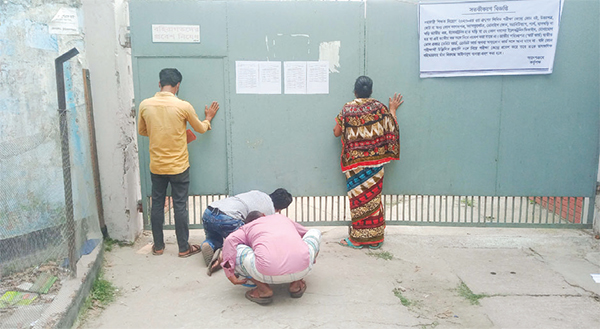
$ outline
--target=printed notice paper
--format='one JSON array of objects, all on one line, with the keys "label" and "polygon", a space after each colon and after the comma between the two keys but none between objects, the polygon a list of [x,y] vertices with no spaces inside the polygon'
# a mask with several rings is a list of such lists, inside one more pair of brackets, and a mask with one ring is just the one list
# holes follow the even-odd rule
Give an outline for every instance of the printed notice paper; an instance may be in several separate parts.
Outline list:
[{"label": "printed notice paper", "polygon": [[562,0],[515,0],[509,1],[419,2],[420,78],[433,77],[541,74],[548,74],[552,73],[559,29]]},{"label": "printed notice paper", "polygon": [[307,62],[307,94],[329,94],[329,62],[325,61],[319,61],[317,62]]},{"label": "printed notice paper", "polygon": [[[280,61],[236,61],[236,94],[281,94],[282,72],[282,66]],[[288,61],[283,63],[284,77],[284,94],[329,94],[329,61]]]},{"label": "printed notice paper", "polygon": [[236,61],[236,94],[281,94],[281,62],[277,61]]},{"label": "printed notice paper", "polygon": [[307,81],[306,76],[307,66],[306,62],[289,61],[284,63],[285,87],[285,94],[306,94],[306,83]]},{"label": "printed notice paper", "polygon": [[77,13],[75,8],[61,8],[48,25],[48,34],[63,34],[67,35],[72,34],[79,34],[79,29]]},{"label": "printed notice paper", "polygon": [[284,63],[285,94],[329,94],[329,61],[310,61],[306,62],[302,61],[290,61]]},{"label": "printed notice paper", "polygon": [[263,61],[259,63],[259,94],[281,94],[281,62],[275,61]]}]

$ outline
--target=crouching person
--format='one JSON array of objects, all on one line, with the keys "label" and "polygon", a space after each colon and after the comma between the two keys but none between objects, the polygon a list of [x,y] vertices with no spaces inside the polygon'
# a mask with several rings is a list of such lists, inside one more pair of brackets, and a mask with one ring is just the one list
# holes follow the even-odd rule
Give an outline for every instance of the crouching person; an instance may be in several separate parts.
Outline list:
[{"label": "crouching person", "polygon": [[316,229],[308,229],[281,214],[275,214],[262,217],[244,225],[226,238],[223,247],[221,264],[228,279],[234,284],[246,284],[249,279],[257,287],[246,292],[246,298],[259,304],[268,304],[272,302],[273,292],[269,284],[279,284],[290,283],[289,290],[291,298],[300,298],[306,290],[306,283],[303,279],[312,269],[320,248],[321,232]]}]

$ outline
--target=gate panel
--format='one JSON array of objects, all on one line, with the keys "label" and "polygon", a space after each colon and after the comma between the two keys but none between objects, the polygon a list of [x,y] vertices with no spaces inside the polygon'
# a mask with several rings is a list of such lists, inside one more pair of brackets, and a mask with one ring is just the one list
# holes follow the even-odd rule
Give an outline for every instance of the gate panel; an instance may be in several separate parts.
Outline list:
[{"label": "gate panel", "polygon": [[599,93],[600,62],[599,58],[600,28],[598,16],[600,6],[598,1],[570,1],[565,6],[561,20],[554,70],[551,75],[535,76],[505,77],[502,92],[502,112],[498,172],[497,195],[587,196],[593,199],[595,195],[597,171],[598,167],[599,115],[600,102]]},{"label": "gate panel", "polygon": [[[333,220],[341,224],[347,218],[345,192],[345,181],[339,166],[340,141],[332,136],[333,120],[344,103],[352,99],[352,87],[357,76],[367,74],[374,79],[374,97],[385,102],[395,91],[405,95],[405,103],[398,112],[401,132],[401,160],[387,166],[384,190],[386,197],[386,219],[393,223],[492,225],[569,225],[590,226],[598,164],[598,147],[600,118],[599,3],[595,0],[570,0],[563,11],[553,74],[547,75],[437,78],[419,79],[418,0],[353,2],[155,1],[132,0],[130,4],[136,103],[157,91],[158,71],[164,67],[179,67],[184,76],[180,97],[191,102],[202,117],[202,106],[216,99],[221,105],[213,130],[189,145],[193,170],[191,195],[233,194],[253,189],[270,191],[282,185],[297,197],[288,215],[297,220],[316,224]],[[340,41],[339,66],[330,74],[329,95],[236,95],[235,61],[282,61],[290,61],[318,61],[321,43]],[[151,24],[200,25],[201,40],[200,44],[160,44],[151,41]],[[146,138],[140,138],[140,155],[144,196],[150,195]],[[571,200],[565,197],[577,197],[577,215],[562,215],[563,200]],[[546,212],[535,202],[548,206],[553,196],[559,197],[560,216]]]},{"label": "gate panel", "polygon": [[[418,0],[410,2],[369,2],[367,20],[367,72],[375,81],[375,98],[384,99],[398,90],[404,94],[406,103],[399,109],[401,136],[401,160],[388,166],[384,193],[393,194],[511,196],[561,196],[594,197],[596,174],[598,166],[599,86],[599,46],[598,1],[573,1],[566,6],[562,17],[554,70],[551,75],[437,78],[419,79],[418,19]],[[397,21],[403,24],[388,24],[389,21]]]},{"label": "gate panel", "polygon": [[[216,194],[225,194],[227,190],[227,150],[225,117],[227,112],[223,78],[224,74],[223,59],[217,58],[142,57],[137,59],[137,87],[139,100],[153,96],[158,90],[158,74],[163,67],[176,67],[182,72],[183,78],[178,96],[191,103],[195,108],[201,120],[204,118],[204,104],[209,105],[213,100],[219,102],[220,110],[211,122],[212,130],[203,134],[195,133],[199,137],[188,145],[190,160],[190,175],[191,179],[189,191],[190,195]],[[151,196],[151,183],[149,169],[148,138],[139,135],[140,166],[144,173],[142,183],[144,195]]]},{"label": "gate panel", "polygon": [[[470,77],[446,79],[420,79],[419,74],[418,9],[417,3],[393,2],[374,2],[368,4],[367,29],[367,73],[374,81],[374,97],[385,101],[396,92],[402,92],[405,102],[398,111],[401,147],[400,161],[394,162],[386,167],[386,179],[384,183],[384,194],[468,195],[494,195],[495,189],[502,79],[498,77]],[[403,24],[388,24],[392,20]]]},{"label": "gate panel", "polygon": [[[334,119],[341,109],[344,103],[353,100],[353,82],[364,71],[364,4],[357,2],[269,2],[233,1],[228,3],[229,64],[232,118],[231,128],[232,158],[232,195],[252,189],[271,191],[278,187],[286,187],[293,195],[339,195],[345,193],[345,179],[339,168],[340,142],[333,135]],[[257,95],[235,94],[235,61],[241,60],[264,61],[292,61],[319,61],[321,43],[340,41],[339,66],[329,76],[329,95],[285,95],[283,82],[281,95]]]}]

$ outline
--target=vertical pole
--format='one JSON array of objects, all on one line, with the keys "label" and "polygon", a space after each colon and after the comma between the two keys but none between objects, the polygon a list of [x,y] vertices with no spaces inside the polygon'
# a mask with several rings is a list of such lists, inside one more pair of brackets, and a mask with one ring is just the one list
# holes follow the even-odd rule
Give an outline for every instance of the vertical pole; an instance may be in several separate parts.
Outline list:
[{"label": "vertical pole", "polygon": [[87,69],[82,69],[83,77],[87,114],[88,128],[90,143],[90,149],[94,183],[98,216],[101,232],[105,239],[109,238],[104,216],[99,169],[97,148],[94,117],[93,110],[93,104],[91,90],[89,70]]},{"label": "vertical pole", "polygon": [[65,195],[66,219],[66,227],[68,243],[68,249],[69,267],[72,277],[76,277],[76,263],[77,259],[75,241],[75,237],[76,233],[73,208],[72,187],[72,181],[70,167],[70,161],[69,140],[68,125],[66,109],[66,101],[63,64],[70,59],[79,53],[76,48],[73,48],[55,59],[55,64],[57,88],[58,106],[61,141],[62,164],[63,170],[63,179]]}]

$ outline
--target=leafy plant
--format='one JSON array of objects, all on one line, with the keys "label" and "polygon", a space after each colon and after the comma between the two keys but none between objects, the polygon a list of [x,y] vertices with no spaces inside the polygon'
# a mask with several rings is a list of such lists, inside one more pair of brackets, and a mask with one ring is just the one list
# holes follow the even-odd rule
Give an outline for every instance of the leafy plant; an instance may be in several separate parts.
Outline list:
[{"label": "leafy plant", "polygon": [[134,243],[129,243],[124,241],[116,240],[110,238],[106,238],[105,240],[104,238],[104,250],[108,252],[112,251],[113,247],[116,245],[118,245],[120,247],[128,246],[132,246],[133,244]]},{"label": "leafy plant", "polygon": [[461,281],[461,282],[457,288],[459,295],[465,298],[470,301],[472,305],[480,305],[479,300],[486,297],[489,297],[489,295],[483,294],[474,294],[470,289],[465,283]]},{"label": "leafy plant", "polygon": [[394,295],[398,298],[400,299],[402,305],[406,307],[408,307],[414,303],[412,302],[404,296],[403,297],[402,292],[399,288],[395,288],[393,291]]},{"label": "leafy plant", "polygon": [[389,260],[393,259],[393,254],[387,251],[382,251],[380,252],[369,252],[368,255],[370,256],[374,256],[374,257],[386,260]]},{"label": "leafy plant", "polygon": [[474,205],[473,201],[471,198],[470,200],[466,198],[465,198],[461,200],[461,203],[463,203],[467,206],[469,207],[473,207]]}]

